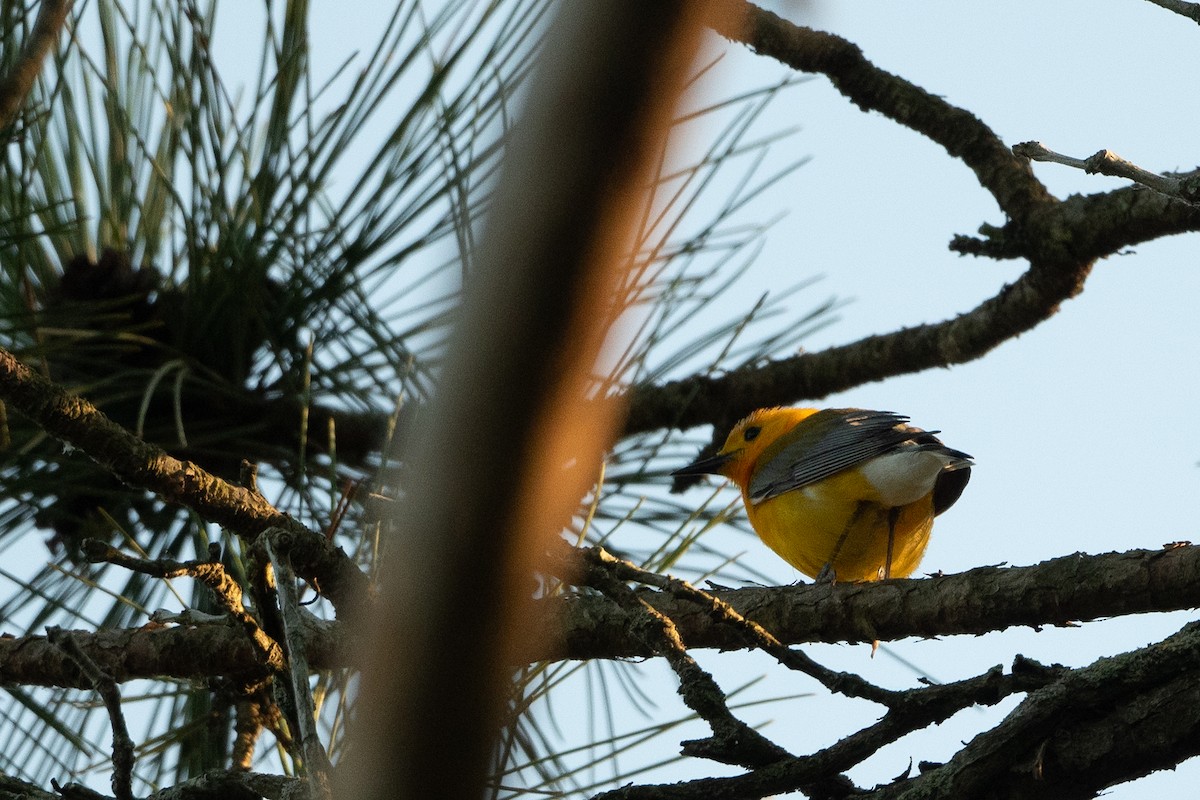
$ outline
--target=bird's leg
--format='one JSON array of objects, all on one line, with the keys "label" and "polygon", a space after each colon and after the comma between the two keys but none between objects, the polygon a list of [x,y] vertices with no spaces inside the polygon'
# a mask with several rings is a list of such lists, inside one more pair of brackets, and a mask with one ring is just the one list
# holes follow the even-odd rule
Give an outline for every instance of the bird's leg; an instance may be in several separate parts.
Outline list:
[{"label": "bird's leg", "polygon": [[851,530],[861,515],[866,505],[866,501],[859,501],[847,522],[828,560],[821,570],[816,578],[816,582],[836,582],[836,575],[834,565]]},{"label": "bird's leg", "polygon": [[891,576],[891,567],[893,558],[894,538],[895,528],[900,512],[900,507],[893,507],[888,510],[888,534],[886,560],[884,566],[883,579],[888,580]]}]

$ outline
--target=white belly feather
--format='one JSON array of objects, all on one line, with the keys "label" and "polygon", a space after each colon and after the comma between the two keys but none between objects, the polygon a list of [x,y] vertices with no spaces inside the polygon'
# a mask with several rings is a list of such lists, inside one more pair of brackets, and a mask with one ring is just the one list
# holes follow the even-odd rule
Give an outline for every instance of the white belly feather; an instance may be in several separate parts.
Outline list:
[{"label": "white belly feather", "polygon": [[883,504],[891,507],[902,506],[916,501],[931,492],[940,473],[947,467],[961,460],[935,451],[914,448],[891,452],[868,461],[859,468],[861,473],[878,493]]}]

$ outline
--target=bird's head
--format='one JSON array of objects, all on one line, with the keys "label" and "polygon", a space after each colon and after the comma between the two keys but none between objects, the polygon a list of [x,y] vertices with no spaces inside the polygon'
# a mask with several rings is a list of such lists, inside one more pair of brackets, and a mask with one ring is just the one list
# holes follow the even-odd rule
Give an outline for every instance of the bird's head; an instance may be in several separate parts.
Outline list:
[{"label": "bird's head", "polygon": [[774,454],[773,444],[782,445],[786,440],[782,438],[805,419],[816,413],[818,409],[778,407],[756,410],[736,424],[729,433],[723,446],[715,455],[699,459],[671,474],[675,476],[718,474],[727,477],[743,488],[747,486],[758,462],[766,454]]}]

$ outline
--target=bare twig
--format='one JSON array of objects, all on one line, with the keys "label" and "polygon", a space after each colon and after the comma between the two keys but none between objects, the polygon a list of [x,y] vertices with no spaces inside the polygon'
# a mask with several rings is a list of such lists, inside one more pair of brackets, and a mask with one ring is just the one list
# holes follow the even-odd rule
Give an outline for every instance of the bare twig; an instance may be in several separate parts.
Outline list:
[{"label": "bare twig", "polygon": [[275,530],[268,530],[260,537],[274,569],[286,648],[291,702],[294,708],[299,729],[297,733],[309,782],[311,795],[314,800],[328,799],[331,795],[330,778],[331,765],[326,751],[318,735],[314,713],[314,703],[309,684],[310,668],[305,655],[305,634],[295,576],[286,555],[273,541]]},{"label": "bare twig", "polygon": [[[679,579],[643,570],[630,562],[615,558],[600,546],[586,549],[584,556],[590,563],[607,568],[622,580],[633,580],[657,587],[700,607],[709,618],[737,629],[749,644],[766,652],[788,668],[802,672],[815,679],[832,692],[871,700],[889,706],[899,701],[899,694],[873,685],[856,675],[828,669],[801,652],[785,646],[773,635],[756,622],[741,615],[730,604]],[[643,601],[647,608],[653,610],[651,606]]]},{"label": "bare twig", "polygon": [[[755,620],[785,645],[809,642],[851,642],[983,633],[1013,626],[1048,626],[1140,613],[1200,607],[1200,547],[1191,546],[1098,555],[1073,554],[1028,567],[982,567],[958,574],[868,584],[802,585],[713,591],[704,593]],[[135,630],[75,631],[76,642],[118,682],[164,674],[182,679],[244,674],[261,669],[261,654],[238,627],[219,625],[184,626],[148,626]],[[650,657],[654,652],[641,638],[630,635],[631,614],[604,596],[587,596],[541,599],[525,623],[540,644],[529,656],[537,660]],[[86,686],[43,637],[0,637],[0,683],[45,686]],[[713,616],[705,606],[665,591],[640,593],[639,598],[673,621],[688,646],[730,650],[748,646],[744,631]],[[320,670],[354,665],[345,627],[332,623],[324,628],[306,628],[305,650],[310,665]],[[578,565],[578,553],[564,545],[568,559]],[[651,585],[666,586],[666,577]]]},{"label": "bare twig", "polygon": [[71,5],[71,0],[42,0],[37,16],[16,63],[11,71],[0,79],[0,130],[6,130],[12,126],[42,68],[43,61],[57,41]]},{"label": "bare twig", "polygon": [[624,563],[614,559],[599,547],[591,550],[593,568],[588,573],[588,583],[630,611],[644,624],[634,623],[635,634],[643,637],[656,654],[664,657],[678,676],[680,685],[679,692],[687,705],[709,724],[713,734],[709,739],[684,743],[684,753],[744,767],[761,767],[790,757],[789,753],[733,715],[725,701],[725,695],[716,682],[689,654],[673,622],[645,602],[624,583]]},{"label": "bare twig", "polygon": [[284,667],[284,659],[279,644],[264,632],[255,619],[243,606],[241,587],[225,570],[219,559],[219,544],[214,553],[210,553],[210,560],[181,562],[170,559],[142,559],[129,556],[98,540],[90,539],[83,542],[84,555],[93,563],[106,562],[140,573],[162,578],[189,576],[206,585],[212,592],[219,606],[240,625],[259,652],[264,675],[282,671]]},{"label": "bare twig", "polygon": [[1091,174],[1098,174],[1129,179],[1165,195],[1183,200],[1194,205],[1200,205],[1200,173],[1194,172],[1183,175],[1161,175],[1144,169],[1108,150],[1102,150],[1085,159],[1078,159],[1055,152],[1038,141],[1028,141],[1012,146],[1013,154],[1033,160],[1054,163],[1079,169]]},{"label": "bare twig", "polygon": [[110,718],[113,737],[113,765],[112,786],[116,800],[133,800],[132,787],[132,772],[134,765],[134,744],[129,734],[121,706],[120,692],[113,677],[102,670],[75,642],[72,632],[56,627],[47,628],[47,636],[50,642],[62,649],[78,667],[104,701]]}]

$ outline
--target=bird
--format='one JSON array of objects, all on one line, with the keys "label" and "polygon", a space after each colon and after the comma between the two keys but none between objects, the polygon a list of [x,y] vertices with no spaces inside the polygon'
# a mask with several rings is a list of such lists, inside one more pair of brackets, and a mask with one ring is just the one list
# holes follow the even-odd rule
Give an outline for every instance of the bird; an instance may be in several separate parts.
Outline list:
[{"label": "bird", "polygon": [[916,570],[926,550],[934,518],[956,502],[970,479],[972,456],[945,445],[935,434],[908,424],[908,417],[890,412],[851,408],[830,409],[775,407],[756,410],[734,425],[720,451],[672,472],[672,476],[721,475],[733,481],[741,490],[749,521],[762,541],[797,570],[819,581],[861,582],[909,576]]}]

